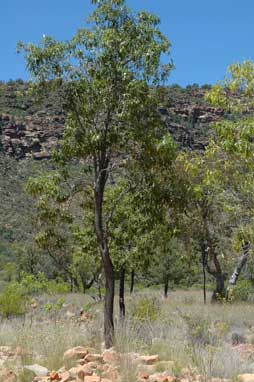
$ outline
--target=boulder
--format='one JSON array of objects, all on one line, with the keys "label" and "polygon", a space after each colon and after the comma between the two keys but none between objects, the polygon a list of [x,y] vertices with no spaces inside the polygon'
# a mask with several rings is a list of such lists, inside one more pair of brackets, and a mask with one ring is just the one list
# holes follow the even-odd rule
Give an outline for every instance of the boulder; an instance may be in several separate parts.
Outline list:
[{"label": "boulder", "polygon": [[85,359],[86,362],[103,362],[103,356],[100,354],[87,354],[84,359]]},{"label": "boulder", "polygon": [[154,374],[149,376],[149,381],[154,382],[175,382],[176,380],[176,378],[171,376],[169,376],[164,373],[159,374],[158,372],[158,374]]},{"label": "boulder", "polygon": [[119,353],[117,353],[113,348],[111,349],[105,350],[102,355],[103,359],[104,362],[113,365],[119,365],[121,359]]},{"label": "boulder", "polygon": [[149,380],[149,374],[145,372],[139,372],[137,376],[137,378],[138,382],[145,382]]},{"label": "boulder", "polygon": [[237,381],[244,382],[254,382],[254,374],[249,374],[248,373],[244,374],[238,375],[237,379],[239,380]]},{"label": "boulder", "polygon": [[82,367],[80,364],[80,366],[72,368],[69,371],[70,376],[73,378],[77,378],[84,379],[85,376],[92,376],[93,374],[93,369],[87,365],[83,365]]},{"label": "boulder", "polygon": [[61,377],[57,372],[53,371],[50,373],[49,380],[52,381],[60,381],[61,379]]},{"label": "boulder", "polygon": [[84,382],[101,382],[101,377],[96,375],[91,375],[93,376],[87,376],[84,378]]},{"label": "boulder", "polygon": [[32,364],[34,365],[25,365],[24,368],[28,370],[29,370],[35,374],[35,376],[41,377],[45,377],[49,374],[49,370],[45,367],[37,364]]},{"label": "boulder", "polygon": [[155,364],[159,361],[159,356],[157,355],[150,355],[148,356],[139,356],[135,361],[136,365],[137,364],[154,365]]},{"label": "boulder", "polygon": [[61,382],[69,382],[73,379],[72,378],[69,372],[67,371],[64,372],[60,374],[61,378]]},{"label": "boulder", "polygon": [[88,352],[87,348],[80,346],[69,349],[65,352],[63,357],[64,361],[69,360],[83,359],[88,353]]},{"label": "boulder", "polygon": [[120,376],[117,368],[112,366],[108,368],[108,370],[103,373],[102,376],[107,379],[112,380],[110,381],[115,382],[119,380],[120,378]]},{"label": "boulder", "polygon": [[17,377],[15,373],[11,370],[9,370],[5,368],[0,370],[0,382],[15,382],[17,381]]}]

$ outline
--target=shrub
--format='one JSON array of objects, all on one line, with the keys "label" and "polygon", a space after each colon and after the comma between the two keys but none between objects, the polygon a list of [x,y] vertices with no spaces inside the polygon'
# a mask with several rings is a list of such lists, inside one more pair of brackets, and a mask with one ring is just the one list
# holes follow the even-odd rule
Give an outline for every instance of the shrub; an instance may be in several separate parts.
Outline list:
[{"label": "shrub", "polygon": [[254,293],[254,289],[252,283],[248,280],[240,280],[234,288],[233,287],[232,294],[232,299],[238,301],[248,301],[250,298]]},{"label": "shrub", "polygon": [[25,294],[31,295],[34,294],[46,293],[51,294],[64,294],[69,292],[70,288],[70,286],[66,283],[59,279],[60,280],[48,280],[45,275],[45,274],[40,272],[37,276],[36,276],[29,274],[24,274],[19,284]]},{"label": "shrub", "polygon": [[13,283],[8,286],[2,294],[0,294],[0,313],[3,317],[8,318],[12,316],[16,316],[25,314],[26,308],[27,297],[23,295],[21,288],[18,288],[16,284]]},{"label": "shrub", "polygon": [[159,316],[160,312],[160,307],[157,299],[155,298],[142,297],[136,302],[132,308],[132,311],[131,311],[133,318],[139,321],[151,320],[152,321],[156,320]]}]

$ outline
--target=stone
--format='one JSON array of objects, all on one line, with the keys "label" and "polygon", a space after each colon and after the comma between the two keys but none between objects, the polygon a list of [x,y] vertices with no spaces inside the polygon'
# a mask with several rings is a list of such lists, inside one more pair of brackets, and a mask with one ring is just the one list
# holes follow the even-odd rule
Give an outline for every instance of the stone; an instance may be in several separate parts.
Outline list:
[{"label": "stone", "polygon": [[157,355],[151,355],[149,356],[139,356],[135,361],[136,364],[140,364],[153,365],[159,361],[159,356]]},{"label": "stone", "polygon": [[61,380],[61,376],[56,372],[55,371],[51,372],[51,373],[49,377],[50,381],[59,381]]},{"label": "stone", "polygon": [[72,368],[69,371],[69,373],[72,378],[76,378],[77,377],[81,379],[84,379],[85,376],[89,376],[93,375],[93,369],[87,365],[83,365],[82,367],[80,364],[80,366]]},{"label": "stone", "polygon": [[[98,365],[96,362],[88,362],[87,364],[90,368],[95,369],[97,369]],[[107,365],[102,365],[105,366]]]},{"label": "stone", "polygon": [[249,374],[248,373],[244,374],[238,375],[237,379],[241,382],[254,382],[254,374]]},{"label": "stone", "polygon": [[234,350],[238,352],[243,359],[246,359],[253,358],[254,352],[254,344],[249,344],[245,343],[247,344],[239,344],[233,347]]},{"label": "stone", "polygon": [[145,372],[139,372],[137,376],[138,382],[142,382],[150,380],[149,379],[149,374]]},{"label": "stone", "polygon": [[105,350],[102,355],[103,359],[104,362],[115,366],[115,365],[119,365],[121,359],[119,353],[117,353],[113,348],[111,349]]},{"label": "stone", "polygon": [[11,370],[9,370],[5,368],[0,370],[0,382],[16,382],[17,380],[17,375]]},{"label": "stone", "polygon": [[87,348],[80,346],[69,349],[65,352],[63,358],[65,362],[67,360],[80,359],[78,358],[83,359],[88,353],[88,352]]},{"label": "stone", "polygon": [[114,382],[120,379],[119,373],[117,369],[117,368],[110,366],[112,367],[109,367],[107,371],[102,374],[103,377],[107,379],[109,379],[113,382]]},{"label": "stone", "polygon": [[96,375],[91,375],[93,376],[85,376],[84,381],[85,382],[101,382],[101,377]]},{"label": "stone", "polygon": [[61,380],[61,382],[69,382],[73,379],[72,378],[69,372],[69,371],[66,371],[60,374]]},{"label": "stone", "polygon": [[103,356],[100,354],[87,354],[84,359],[85,359],[86,362],[103,362]]},{"label": "stone", "polygon": [[29,370],[35,374],[35,376],[42,377],[44,377],[48,375],[49,374],[49,370],[47,368],[37,364],[32,364],[34,365],[25,365],[24,368],[28,370]]},{"label": "stone", "polygon": [[164,373],[161,374],[157,373],[159,374],[154,374],[149,376],[149,381],[154,382],[175,382],[176,380],[176,378],[171,376],[169,376]]}]

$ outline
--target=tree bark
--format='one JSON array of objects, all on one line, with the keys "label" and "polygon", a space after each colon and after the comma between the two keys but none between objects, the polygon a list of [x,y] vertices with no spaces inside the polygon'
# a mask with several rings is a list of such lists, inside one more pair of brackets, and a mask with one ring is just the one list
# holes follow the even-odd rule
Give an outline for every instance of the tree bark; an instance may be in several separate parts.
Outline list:
[{"label": "tree bark", "polygon": [[212,295],[211,302],[215,302],[220,300],[220,299],[225,297],[225,275],[222,271],[220,263],[218,259],[217,254],[215,248],[211,246],[212,242],[210,242],[210,247],[207,248],[207,256],[209,256],[214,265],[214,269],[212,269],[209,265],[207,259],[206,266],[207,272],[213,276],[215,278],[216,282],[216,286],[214,291]]},{"label": "tree bark", "polygon": [[205,262],[203,258],[203,265],[202,263],[203,269],[203,293],[204,303],[205,305],[207,300],[206,297],[206,271]]},{"label": "tree bark", "polygon": [[212,299],[211,300],[212,302],[216,302],[218,301],[225,296],[225,278],[224,274],[220,273],[219,273],[215,275],[216,281],[216,287],[212,295]]},{"label": "tree bark", "polygon": [[237,264],[231,277],[230,277],[226,293],[227,300],[228,299],[230,298],[230,291],[236,284],[243,268],[246,264],[248,259],[250,247],[250,242],[245,242],[242,246],[242,254]]},{"label": "tree bark", "polygon": [[103,199],[105,186],[107,179],[107,174],[106,172],[107,164],[103,165],[105,166],[100,166],[98,172],[95,164],[95,188],[94,192],[95,210],[95,230],[99,247],[99,249],[102,260],[105,276],[105,292],[104,315],[104,332],[105,348],[111,348],[114,343],[114,322],[113,318],[114,302],[115,285],[114,278],[114,271],[113,264],[110,257],[107,239],[107,236],[104,229],[103,218]]},{"label": "tree bark", "polygon": [[131,272],[131,280],[130,289],[130,293],[132,294],[134,290],[135,276],[135,272],[133,269]]},{"label": "tree bark", "polygon": [[169,276],[167,275],[165,276],[164,285],[164,298],[167,298],[168,296],[169,280]]},{"label": "tree bark", "polygon": [[105,346],[107,349],[112,347],[114,343],[114,322],[113,318],[114,300],[114,292],[115,288],[114,277],[114,271],[112,262],[108,254],[104,257],[103,263],[104,261],[105,279],[105,293],[104,316],[104,332]]},{"label": "tree bark", "polygon": [[[205,265],[207,272],[215,278],[216,282],[216,286],[212,296],[211,302],[215,302],[225,297],[225,275],[222,270],[218,257],[216,247],[216,240],[211,234],[209,229],[208,218],[208,210],[206,206],[203,211],[203,219],[205,231],[205,238],[207,243],[207,247],[203,242],[202,247],[202,254],[203,266]],[[214,268],[212,269],[209,265],[209,259],[213,264]],[[204,301],[206,301],[206,292],[204,286]],[[205,277],[205,272],[203,276]],[[205,284],[205,278],[204,282]]]},{"label": "tree bark", "polygon": [[95,279],[95,277],[94,277],[90,280],[86,280],[86,278],[82,275],[80,273],[80,277],[83,290],[84,294],[86,291],[86,290],[90,289],[94,283]]},{"label": "tree bark", "polygon": [[125,318],[125,300],[124,296],[125,292],[125,270],[123,267],[120,272],[120,277],[119,294],[119,304],[120,314],[120,318],[123,319]]}]

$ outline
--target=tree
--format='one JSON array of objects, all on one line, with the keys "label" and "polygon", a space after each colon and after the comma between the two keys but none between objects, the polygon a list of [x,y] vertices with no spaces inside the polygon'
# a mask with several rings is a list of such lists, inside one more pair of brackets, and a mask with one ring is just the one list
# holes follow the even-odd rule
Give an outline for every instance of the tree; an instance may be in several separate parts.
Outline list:
[{"label": "tree", "polygon": [[74,158],[87,163],[94,180],[92,186],[93,192],[94,226],[105,275],[106,290],[104,316],[104,331],[106,348],[112,347],[114,336],[113,308],[114,294],[114,269],[110,253],[108,238],[108,219],[104,210],[104,194],[109,181],[117,170],[127,168],[130,163],[143,160],[152,154],[152,147],[164,132],[159,133],[161,124],[157,109],[156,91],[151,91],[151,85],[155,88],[160,81],[166,79],[172,67],[172,63],[165,65],[160,64],[162,54],[168,54],[170,45],[168,40],[162,35],[158,27],[160,19],[143,11],[135,14],[126,7],[124,0],[91,0],[97,7],[88,20],[90,27],[80,29],[69,42],[59,42],[48,36],[44,37],[38,46],[31,44],[27,45],[20,43],[18,47],[24,50],[29,71],[40,88],[64,81],[68,82],[67,118],[64,135],[58,157],[64,162]]},{"label": "tree", "polygon": [[204,302],[206,299],[205,288],[206,272],[214,278],[216,285],[212,297],[212,301],[219,300],[225,296],[225,287],[226,273],[223,269],[223,265],[229,249],[225,244],[230,241],[236,216],[235,217],[234,202],[238,206],[239,201],[232,193],[231,188],[226,188],[223,176],[227,176],[223,161],[215,153],[211,153],[208,146],[204,152],[188,153],[180,153],[178,160],[179,171],[189,186],[187,215],[186,218],[188,235],[195,239],[196,246],[201,254],[201,261],[203,269],[204,285]]},{"label": "tree", "polygon": [[222,158],[227,176],[224,175],[224,182],[230,184],[239,201],[238,217],[238,228],[236,232],[238,251],[241,247],[243,253],[237,261],[237,265],[229,281],[228,291],[235,285],[242,270],[247,261],[249,253],[250,243],[253,239],[254,193],[254,184],[253,179],[254,170],[253,163],[254,126],[253,117],[254,103],[253,99],[254,91],[254,63],[250,61],[230,65],[228,68],[228,76],[220,83],[215,85],[207,95],[207,99],[212,105],[221,106],[226,110],[226,118],[215,124],[216,139],[212,140],[210,144],[210,152]]}]

